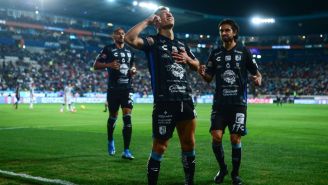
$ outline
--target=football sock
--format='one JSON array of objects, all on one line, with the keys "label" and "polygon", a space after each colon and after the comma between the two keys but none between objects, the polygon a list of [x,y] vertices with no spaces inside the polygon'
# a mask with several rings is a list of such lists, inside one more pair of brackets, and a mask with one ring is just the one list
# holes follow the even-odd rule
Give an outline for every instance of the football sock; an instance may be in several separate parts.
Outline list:
[{"label": "football sock", "polygon": [[123,122],[124,124],[122,132],[124,144],[124,149],[129,149],[130,144],[131,140],[132,131],[131,116],[130,114],[127,114],[123,116]]},{"label": "football sock", "polygon": [[162,154],[159,154],[153,151],[152,151],[149,158],[147,166],[147,173],[148,181],[148,185],[156,185],[157,183],[158,178],[160,170],[160,165],[162,158]]},{"label": "football sock", "polygon": [[185,185],[193,185],[193,182],[195,170],[195,150],[193,150],[189,152],[182,152],[182,162],[184,170],[185,176]]},{"label": "football sock", "polygon": [[239,169],[241,161],[241,143],[237,144],[231,144],[232,146],[232,163],[233,169],[231,175],[234,176],[238,176],[239,174]]},{"label": "football sock", "polygon": [[217,162],[219,163],[220,169],[226,169],[226,165],[224,161],[224,151],[223,147],[222,142],[218,143],[219,142],[212,142],[212,149],[215,155]]},{"label": "football sock", "polygon": [[107,121],[107,131],[108,141],[112,141],[113,139],[113,134],[115,127],[115,123],[117,119],[116,117],[109,117]]}]

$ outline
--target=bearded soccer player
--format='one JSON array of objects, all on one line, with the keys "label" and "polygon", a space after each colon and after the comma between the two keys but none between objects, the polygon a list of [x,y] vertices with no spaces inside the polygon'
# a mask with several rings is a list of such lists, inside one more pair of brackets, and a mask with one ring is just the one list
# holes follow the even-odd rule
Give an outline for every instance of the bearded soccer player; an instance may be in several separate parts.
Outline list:
[{"label": "bearded soccer player", "polygon": [[212,51],[210,55],[206,66],[202,65],[199,69],[199,73],[206,82],[211,82],[214,76],[216,77],[216,86],[211,115],[211,123],[210,132],[212,136],[212,148],[217,161],[220,167],[220,170],[214,178],[215,183],[219,184],[223,182],[224,178],[228,173],[227,165],[224,160],[224,153],[222,143],[222,138],[226,127],[228,126],[230,134],[230,138],[232,149],[232,167],[231,176],[233,185],[242,185],[242,181],[239,175],[239,171],[241,160],[241,137],[247,134],[246,125],[247,97],[247,88],[248,72],[252,75],[252,79],[256,85],[261,85],[262,76],[258,70],[258,67],[247,48],[241,44],[237,42],[239,29],[237,25],[233,20],[228,19],[222,21],[219,25],[219,32],[223,45]]},{"label": "bearded soccer player", "polygon": [[129,150],[131,140],[132,132],[132,128],[131,115],[133,107],[132,92],[132,88],[131,84],[132,76],[136,74],[136,69],[134,66],[134,55],[130,49],[125,46],[124,42],[125,32],[123,28],[118,28],[114,30],[114,31],[112,36],[115,44],[105,46],[101,52],[97,57],[94,64],[94,69],[98,70],[103,69],[107,69],[108,73],[108,83],[107,98],[109,114],[109,117],[107,121],[108,149],[109,155],[115,155],[116,150],[113,137],[113,133],[115,128],[116,122],[118,115],[119,108],[121,105],[123,116],[123,130],[122,130],[124,145],[124,150],[122,154],[122,158],[131,160],[135,158]]},{"label": "bearded soccer player", "polygon": [[[173,27],[175,22],[172,14],[167,7],[160,7],[154,14],[136,25],[127,32],[125,41],[133,47],[144,51],[148,60],[148,65],[151,76],[151,81],[154,98],[154,104],[152,118],[152,123],[153,141],[152,150],[148,162],[148,185],[156,185],[160,170],[160,166],[164,153],[168,146],[169,139],[171,138],[176,127],[179,137],[181,146],[181,155],[185,176],[185,185],[192,185],[193,183],[195,168],[195,139],[194,137],[196,125],[194,106],[192,99],[190,86],[187,77],[187,67],[195,71],[199,68],[199,63],[188,47],[174,36]],[[148,26],[156,26],[158,34],[143,38],[138,35]]]}]

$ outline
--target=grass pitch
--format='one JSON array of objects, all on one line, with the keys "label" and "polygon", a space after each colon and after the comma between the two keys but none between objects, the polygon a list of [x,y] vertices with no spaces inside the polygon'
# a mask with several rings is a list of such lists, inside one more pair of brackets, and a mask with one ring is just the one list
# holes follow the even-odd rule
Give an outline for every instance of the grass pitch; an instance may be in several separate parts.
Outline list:
[{"label": "grass pitch", "polygon": [[[76,113],[59,112],[60,105],[51,104],[37,104],[33,110],[28,109],[28,105],[20,105],[18,110],[14,110],[12,105],[0,105],[0,170],[22,173],[52,179],[60,179],[77,184],[90,185],[138,185],[147,184],[146,173],[146,167],[147,159],[151,150],[151,118],[152,104],[136,104],[132,114],[133,131],[131,149],[136,159],[131,161],[121,159],[121,152],[123,151],[122,124],[121,112],[119,117],[114,135],[116,146],[116,156],[107,156],[106,125],[108,113],[103,113],[103,104],[85,104],[86,109],[82,110],[78,104]],[[248,111],[247,126],[249,131],[248,135],[242,138],[242,161],[240,174],[246,185],[328,185],[328,105],[284,105],[280,107],[273,105],[249,105]],[[213,176],[217,173],[218,167],[211,149],[211,139],[208,131],[211,107],[209,104],[198,104],[196,108],[198,115],[196,134],[196,164],[195,185],[208,185],[213,184]],[[158,184],[167,185],[174,185],[183,184],[183,175],[178,138],[175,133],[164,156]],[[0,185],[11,184],[44,184],[40,182],[22,178],[0,175]],[[224,136],[225,160],[231,170],[231,149],[228,133]],[[223,185],[231,184],[230,176],[226,176]]]}]

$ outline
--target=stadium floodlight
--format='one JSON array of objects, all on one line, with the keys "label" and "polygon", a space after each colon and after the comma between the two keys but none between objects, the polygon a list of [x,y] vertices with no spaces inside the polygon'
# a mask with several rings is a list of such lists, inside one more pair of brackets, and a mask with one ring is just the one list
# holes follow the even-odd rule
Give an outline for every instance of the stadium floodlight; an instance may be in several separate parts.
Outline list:
[{"label": "stadium floodlight", "polygon": [[251,20],[251,21],[254,25],[267,24],[271,24],[275,23],[275,19],[273,18],[267,18],[253,17]]},{"label": "stadium floodlight", "polygon": [[133,5],[136,6],[139,4],[138,1],[133,1]]},{"label": "stadium floodlight", "polygon": [[154,10],[158,9],[159,6],[157,4],[149,2],[139,2],[138,6],[139,4],[139,8],[140,7],[152,10]]},{"label": "stadium floodlight", "polygon": [[108,27],[112,27],[113,25],[113,23],[108,22],[107,25]]},{"label": "stadium floodlight", "polygon": [[37,10],[36,9],[35,14],[39,14],[39,11]]},{"label": "stadium floodlight", "polygon": [[185,34],[185,38],[189,38],[191,36],[189,34]]},{"label": "stadium floodlight", "polygon": [[111,3],[115,1],[116,0],[107,0],[107,2],[111,2]]}]

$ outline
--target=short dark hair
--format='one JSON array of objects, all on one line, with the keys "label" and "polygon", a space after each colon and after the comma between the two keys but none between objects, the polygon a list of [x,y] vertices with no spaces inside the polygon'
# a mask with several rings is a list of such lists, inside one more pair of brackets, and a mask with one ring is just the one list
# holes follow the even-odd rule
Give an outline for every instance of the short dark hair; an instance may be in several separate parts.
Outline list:
[{"label": "short dark hair", "polygon": [[159,15],[160,11],[165,10],[169,11],[169,8],[164,6],[159,6],[161,7],[158,7],[156,11],[154,13],[155,15]]},{"label": "short dark hair", "polygon": [[239,27],[238,25],[234,20],[230,19],[226,19],[222,20],[219,24],[218,26],[219,30],[220,28],[223,24],[227,24],[231,26],[232,29],[236,34],[234,37],[235,42],[238,38],[239,31]]},{"label": "short dark hair", "polygon": [[119,30],[123,30],[125,33],[125,30],[121,27],[117,27],[119,28],[114,29],[113,34],[117,33]]}]

